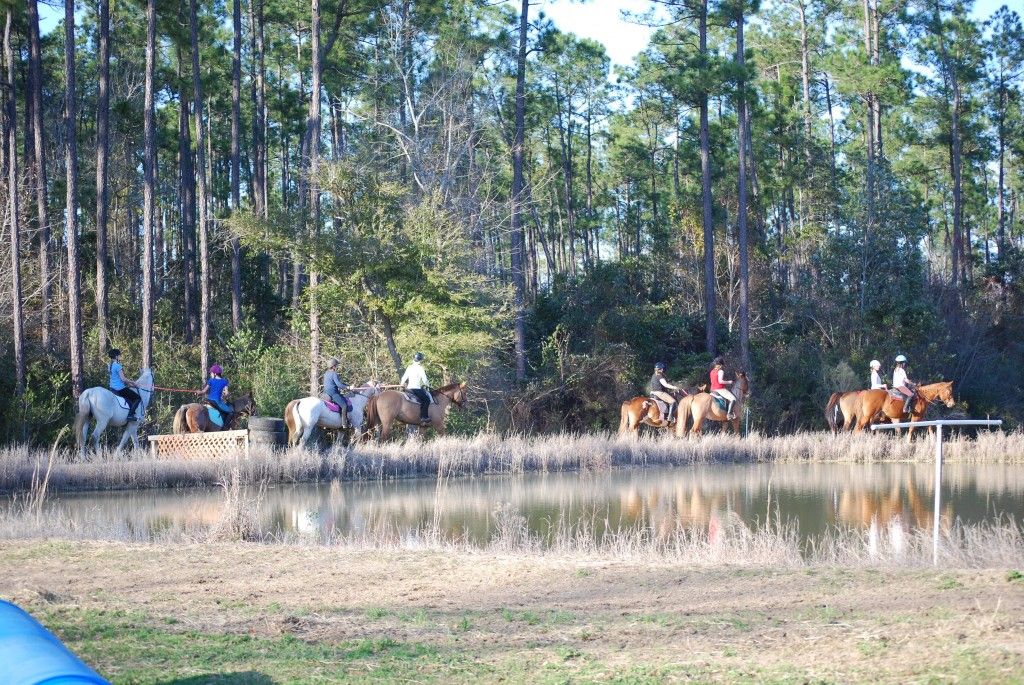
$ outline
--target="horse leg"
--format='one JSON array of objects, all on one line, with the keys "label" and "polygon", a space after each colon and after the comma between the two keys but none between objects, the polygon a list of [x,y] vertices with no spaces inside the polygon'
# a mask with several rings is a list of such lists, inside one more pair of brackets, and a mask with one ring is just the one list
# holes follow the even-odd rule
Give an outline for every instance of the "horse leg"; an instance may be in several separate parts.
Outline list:
[{"label": "horse leg", "polygon": [[98,417],[92,435],[93,449],[94,453],[98,454],[100,451],[100,439],[103,432],[106,429],[109,419],[107,418]]},{"label": "horse leg", "polygon": [[129,421],[121,438],[116,449],[118,453],[121,451],[129,439],[133,431],[137,431],[138,422]]}]

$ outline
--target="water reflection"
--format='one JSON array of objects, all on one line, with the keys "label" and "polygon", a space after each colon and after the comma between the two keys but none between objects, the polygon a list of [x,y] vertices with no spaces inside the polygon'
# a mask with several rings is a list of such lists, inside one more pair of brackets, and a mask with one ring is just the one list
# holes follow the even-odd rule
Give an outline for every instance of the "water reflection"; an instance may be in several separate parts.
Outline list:
[{"label": "water reflection", "polygon": [[[300,534],[322,539],[332,535],[407,536],[432,526],[447,536],[481,542],[492,537],[497,509],[521,513],[533,535],[549,536],[557,532],[601,536],[624,529],[642,529],[658,536],[669,536],[680,527],[698,527],[714,535],[724,520],[736,517],[755,529],[769,520],[798,523],[803,538],[813,537],[838,524],[853,527],[897,546],[908,531],[931,528],[933,467],[926,464],[735,464],[583,473],[543,474],[452,480],[276,486],[267,491],[261,507],[264,530],[281,535]],[[100,530],[121,529],[153,535],[172,528],[203,529],[215,523],[222,512],[222,493],[214,488],[182,491],[154,491],[56,496],[49,504],[85,527]],[[957,517],[967,523],[989,520],[1001,515],[1024,516],[1024,465],[953,465],[943,471],[941,527],[948,529]]]}]

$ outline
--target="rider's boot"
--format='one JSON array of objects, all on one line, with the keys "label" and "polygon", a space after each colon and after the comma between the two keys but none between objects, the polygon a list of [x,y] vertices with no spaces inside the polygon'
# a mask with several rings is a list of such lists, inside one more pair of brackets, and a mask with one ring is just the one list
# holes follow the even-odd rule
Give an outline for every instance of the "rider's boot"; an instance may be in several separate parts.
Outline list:
[{"label": "rider's boot", "polygon": [[733,411],[734,401],[730,400],[727,405],[727,420],[734,420],[736,417]]},{"label": "rider's boot", "polygon": [[909,414],[912,410],[913,396],[908,396],[905,400],[903,408],[903,414]]},{"label": "rider's boot", "polygon": [[340,411],[341,415],[341,423],[342,429],[346,430],[350,427],[349,422],[348,412],[346,407],[342,406]]}]

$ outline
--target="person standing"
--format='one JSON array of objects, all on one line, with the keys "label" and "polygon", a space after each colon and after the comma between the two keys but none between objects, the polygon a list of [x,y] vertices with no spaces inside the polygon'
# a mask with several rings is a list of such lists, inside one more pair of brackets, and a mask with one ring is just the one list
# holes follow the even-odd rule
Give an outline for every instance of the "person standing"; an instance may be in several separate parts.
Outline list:
[{"label": "person standing", "polygon": [[401,385],[412,393],[420,404],[420,417],[421,425],[430,425],[429,408],[431,400],[428,390],[429,384],[422,362],[425,358],[423,352],[415,352],[413,362],[406,369],[401,380]]}]

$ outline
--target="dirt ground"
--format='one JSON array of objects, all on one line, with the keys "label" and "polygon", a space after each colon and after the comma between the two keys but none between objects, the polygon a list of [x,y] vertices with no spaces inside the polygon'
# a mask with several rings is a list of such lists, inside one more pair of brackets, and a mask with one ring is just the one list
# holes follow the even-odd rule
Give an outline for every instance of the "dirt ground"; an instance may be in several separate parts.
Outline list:
[{"label": "dirt ground", "polygon": [[1024,577],[1014,569],[977,571],[841,569],[685,568],[677,565],[458,552],[389,552],[258,544],[135,545],[97,542],[0,542],[0,595],[33,612],[99,671],[116,682],[320,682],[353,681],[658,682],[680,680],[732,682],[1024,682]]}]

